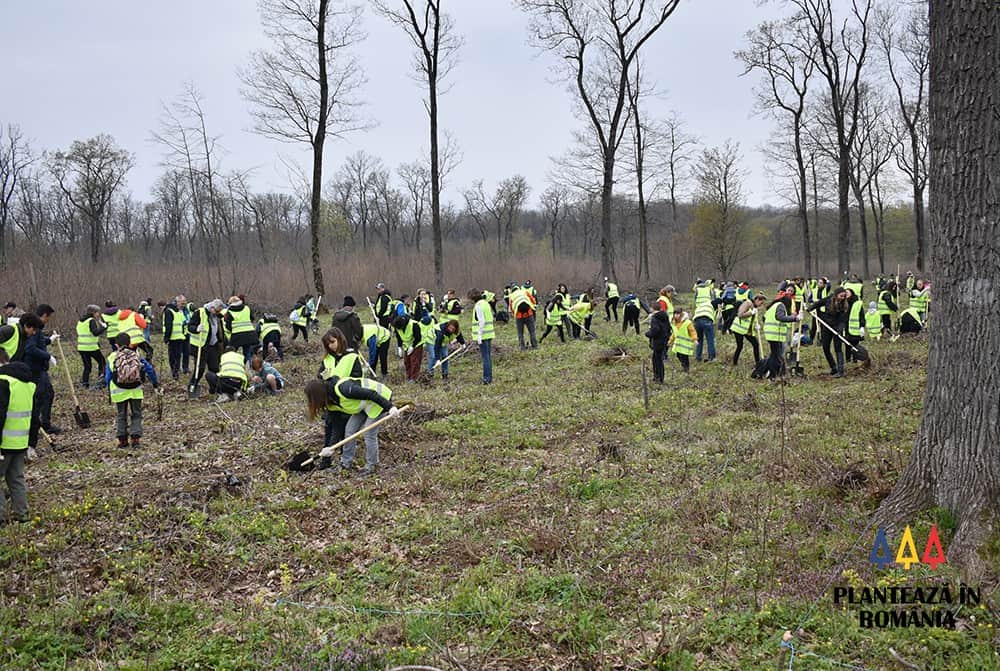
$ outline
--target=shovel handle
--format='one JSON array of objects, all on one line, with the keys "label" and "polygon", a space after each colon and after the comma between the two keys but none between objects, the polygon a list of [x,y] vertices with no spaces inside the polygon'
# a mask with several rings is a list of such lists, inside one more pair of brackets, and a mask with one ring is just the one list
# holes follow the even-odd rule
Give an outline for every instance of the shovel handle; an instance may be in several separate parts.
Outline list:
[{"label": "shovel handle", "polygon": [[80,405],[73,385],[72,378],[68,368],[68,363],[65,359],[64,350],[62,346],[62,342],[61,337],[57,339],[56,344],[59,350],[60,356],[63,362],[70,390],[76,409],[79,411]]},{"label": "shovel handle", "polygon": [[[386,414],[386,416],[374,422],[368,426],[341,440],[330,447],[334,449],[344,445],[367,433],[393,417]],[[401,413],[404,413],[413,408],[413,405],[407,405],[400,408]]]}]

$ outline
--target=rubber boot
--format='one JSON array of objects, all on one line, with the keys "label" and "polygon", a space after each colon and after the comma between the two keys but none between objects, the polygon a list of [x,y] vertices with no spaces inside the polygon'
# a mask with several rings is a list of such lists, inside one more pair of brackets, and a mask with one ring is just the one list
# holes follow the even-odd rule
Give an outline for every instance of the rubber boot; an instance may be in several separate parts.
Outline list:
[{"label": "rubber boot", "polygon": [[118,447],[123,449],[128,448],[128,436],[118,436]]}]

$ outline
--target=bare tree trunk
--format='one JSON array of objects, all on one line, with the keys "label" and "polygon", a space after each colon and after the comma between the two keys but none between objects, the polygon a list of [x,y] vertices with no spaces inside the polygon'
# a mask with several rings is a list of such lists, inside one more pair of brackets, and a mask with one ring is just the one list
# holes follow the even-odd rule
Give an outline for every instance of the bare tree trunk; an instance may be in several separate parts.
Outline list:
[{"label": "bare tree trunk", "polygon": [[863,279],[871,278],[869,260],[869,242],[867,225],[866,206],[863,192],[857,182],[852,180],[852,186],[858,210],[860,231],[862,244],[863,274]]},{"label": "bare tree trunk", "polygon": [[617,280],[614,267],[614,254],[612,232],[612,205],[615,159],[613,153],[609,152],[605,156],[603,168],[603,180],[601,196],[601,224],[600,228],[601,244],[601,266],[600,273],[602,277],[608,277]]},{"label": "bare tree trunk", "polygon": [[320,5],[317,24],[317,57],[318,55],[320,97],[317,124],[312,144],[313,154],[313,164],[310,209],[310,235],[311,257],[314,287],[318,295],[325,295],[325,287],[320,256],[320,226],[322,202],[322,183],[323,151],[328,122],[329,98],[329,82],[327,74],[326,29],[329,0],[320,0]]},{"label": "bare tree trunk", "polygon": [[996,112],[995,92],[1000,90],[1000,55],[995,38],[1000,32],[1000,13],[987,3],[932,0],[930,4],[931,53],[930,99],[930,250],[935,274],[934,312],[923,417],[910,461],[891,494],[882,504],[877,515],[882,522],[899,522],[930,506],[940,506],[953,513],[959,522],[948,553],[950,561],[965,564],[968,573],[975,574],[984,568],[978,550],[995,530],[1000,502],[1000,413],[995,391],[1000,387],[1000,370],[994,358],[1000,343],[1000,320],[982,318],[995,310],[1000,252],[995,242],[1000,234],[1000,182],[990,179],[1000,173],[1000,117]]},{"label": "bare tree trunk", "polygon": [[847,149],[842,149],[838,161],[839,166],[838,182],[838,276],[841,277],[850,271],[850,255],[851,237],[850,214],[850,157]]},{"label": "bare tree trunk", "polygon": [[816,167],[815,156],[811,156],[811,165],[813,189],[813,207],[814,215],[813,219],[814,235],[814,239],[813,243],[815,252],[815,277],[821,276],[820,263],[819,226],[818,180]]},{"label": "bare tree trunk", "polygon": [[[429,103],[428,108],[430,120],[431,188],[432,241],[434,260],[435,286],[439,288],[444,287],[443,274],[443,239],[441,227],[440,198],[440,180],[438,126],[437,82],[436,72],[434,77],[429,77]],[[419,252],[419,222],[417,222],[418,230],[417,249]]]},{"label": "bare tree trunk", "polygon": [[914,220],[916,235],[916,242],[917,246],[916,255],[916,266],[918,271],[922,273],[925,269],[926,232],[925,221],[924,194],[924,187],[914,184],[913,191]]},{"label": "bare tree trunk", "polygon": [[809,277],[812,264],[812,259],[810,247],[808,208],[807,179],[805,161],[802,150],[801,135],[801,120],[797,117],[794,124],[794,146],[798,175],[798,214],[802,229],[804,277]]}]

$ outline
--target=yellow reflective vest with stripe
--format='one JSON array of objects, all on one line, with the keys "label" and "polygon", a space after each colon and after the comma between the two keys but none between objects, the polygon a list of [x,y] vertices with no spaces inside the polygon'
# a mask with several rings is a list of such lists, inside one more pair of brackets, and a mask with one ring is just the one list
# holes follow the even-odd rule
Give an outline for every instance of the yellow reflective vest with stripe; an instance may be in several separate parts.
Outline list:
[{"label": "yellow reflective vest with stripe", "polygon": [[77,351],[84,352],[99,351],[99,346],[98,337],[93,334],[90,328],[92,317],[88,317],[79,321],[76,326],[77,340]]},{"label": "yellow reflective vest with stripe", "polygon": [[[117,351],[111,353],[108,359],[107,365],[111,371],[111,381],[109,384],[109,391],[112,403],[116,404],[124,401],[133,400],[142,400],[144,397],[143,388],[141,383],[134,388],[129,389],[118,386],[115,382],[116,363],[119,354]],[[140,358],[140,366],[142,366],[142,362]]]},{"label": "yellow reflective vest with stripe", "polygon": [[778,306],[783,304],[776,302],[765,313],[764,327],[763,331],[765,340],[771,342],[785,342],[790,328],[789,324],[778,320],[776,314]]},{"label": "yellow reflective vest with stripe", "polygon": [[685,319],[679,324],[674,320],[670,321],[673,337],[673,344],[671,348],[671,352],[690,356],[694,354],[695,350],[695,341],[690,336],[690,330],[692,323],[690,319]]},{"label": "yellow reflective vest with stripe", "polygon": [[366,343],[372,336],[376,336],[376,344],[380,346],[391,339],[391,332],[386,328],[377,324],[363,324],[363,339]]},{"label": "yellow reflective vest with stripe", "polygon": [[136,322],[136,311],[130,311],[129,315],[124,319],[119,320],[118,333],[128,333],[130,340],[130,346],[134,346],[144,342],[144,338],[143,331]]},{"label": "yellow reflective vest with stripe", "polygon": [[226,337],[230,338],[234,335],[254,331],[254,327],[251,318],[251,312],[249,307],[245,305],[240,310],[230,310],[231,321],[230,326],[226,331]]},{"label": "yellow reflective vest with stripe", "polygon": [[221,357],[220,362],[219,377],[229,378],[239,380],[245,389],[248,379],[246,369],[245,361],[242,353],[234,352],[225,352]]},{"label": "yellow reflective vest with stripe", "polygon": [[29,435],[36,384],[29,382],[24,382],[8,375],[0,375],[0,380],[6,381],[9,386],[9,401],[0,439],[0,448],[7,450],[26,450],[29,445]]},{"label": "yellow reflective vest with stripe", "polygon": [[372,420],[385,412],[380,405],[370,400],[355,399],[346,397],[341,391],[341,387],[347,382],[358,384],[367,389],[374,391],[388,401],[391,401],[392,391],[388,386],[370,379],[354,379],[342,378],[335,388],[339,405],[344,413],[352,415],[363,412]]}]

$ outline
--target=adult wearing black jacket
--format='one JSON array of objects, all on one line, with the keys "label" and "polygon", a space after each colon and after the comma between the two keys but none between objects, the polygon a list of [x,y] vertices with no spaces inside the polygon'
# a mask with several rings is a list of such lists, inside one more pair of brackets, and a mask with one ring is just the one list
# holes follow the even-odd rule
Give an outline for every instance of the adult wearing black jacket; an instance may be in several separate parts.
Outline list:
[{"label": "adult wearing black jacket", "polygon": [[349,349],[360,350],[360,344],[363,339],[363,327],[359,315],[355,312],[356,304],[355,299],[351,296],[345,296],[341,309],[334,313],[332,320],[332,326],[340,329],[347,339]]},{"label": "adult wearing black jacket", "polygon": [[[55,435],[61,433],[61,428],[51,424],[51,410],[54,399],[54,391],[49,374],[50,365],[57,365],[57,360],[48,351],[48,346],[57,341],[60,337],[58,333],[54,333],[50,336],[46,336],[40,327],[26,344],[24,354],[24,361],[32,371],[33,379],[36,385],[35,404],[38,410],[41,427],[50,434]],[[36,310],[36,315],[44,328],[54,311],[52,307],[46,304],[40,304]]]},{"label": "adult wearing black jacket", "polygon": [[[820,310],[821,319],[839,335],[843,336],[847,329],[850,307],[848,290],[843,287],[837,287],[830,296],[812,303],[806,308],[809,312]],[[820,336],[824,354],[831,370],[830,374],[835,377],[844,377],[844,355],[842,341],[827,328],[820,326],[821,332]],[[831,353],[830,347],[832,343],[836,359]]]},{"label": "adult wearing black jacket", "polygon": [[[78,352],[82,360],[83,367],[82,378],[82,384],[85,389],[90,388],[90,375],[95,363],[99,374],[98,379],[95,383],[95,389],[103,386],[105,359],[99,347],[97,339],[105,334],[107,330],[107,326],[101,317],[101,308],[96,305],[89,305],[81,316],[77,325],[78,345]],[[88,347],[83,344],[84,340],[82,337],[89,333],[92,339]],[[87,349],[80,349],[83,345]]]},{"label": "adult wearing black jacket", "polygon": [[381,282],[376,285],[378,293],[374,302],[374,311],[378,324],[386,328],[390,328],[395,315],[391,309],[391,305],[393,300],[391,292]]},{"label": "adult wearing black jacket", "polygon": [[649,338],[652,351],[653,380],[663,385],[665,375],[664,362],[666,347],[671,335],[670,315],[662,309],[653,313],[650,329],[644,335]]}]

